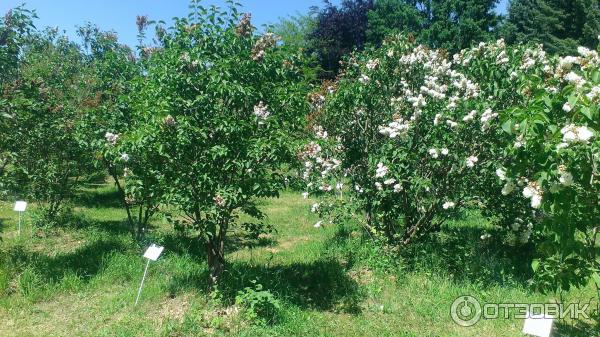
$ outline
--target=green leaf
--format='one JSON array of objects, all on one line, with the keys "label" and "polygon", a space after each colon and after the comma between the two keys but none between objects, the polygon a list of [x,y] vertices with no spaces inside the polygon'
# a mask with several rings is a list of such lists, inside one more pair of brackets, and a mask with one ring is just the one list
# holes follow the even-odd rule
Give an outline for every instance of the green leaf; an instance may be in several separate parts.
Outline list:
[{"label": "green leaf", "polygon": [[502,128],[506,133],[511,134],[512,134],[512,120],[508,120],[502,124]]},{"label": "green leaf", "polygon": [[531,264],[533,271],[536,272],[538,271],[540,265],[540,261],[538,259],[534,259]]},{"label": "green leaf", "polygon": [[543,97],[543,100],[545,104],[548,108],[552,108],[553,104],[552,99],[547,95]]},{"label": "green leaf", "polygon": [[594,120],[593,116],[592,111],[589,106],[588,108],[587,106],[581,109],[581,113],[588,118],[588,119],[593,121]]}]

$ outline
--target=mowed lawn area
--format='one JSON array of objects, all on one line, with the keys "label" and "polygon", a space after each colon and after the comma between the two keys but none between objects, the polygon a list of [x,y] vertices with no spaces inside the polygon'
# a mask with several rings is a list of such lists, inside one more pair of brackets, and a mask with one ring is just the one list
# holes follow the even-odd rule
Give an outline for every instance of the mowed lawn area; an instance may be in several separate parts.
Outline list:
[{"label": "mowed lawn area", "polygon": [[[521,336],[523,321],[516,319],[482,320],[473,327],[465,328],[453,323],[449,308],[460,295],[471,295],[485,303],[546,303],[559,300],[559,294],[542,295],[527,288],[527,266],[515,267],[514,254],[507,254],[506,249],[493,240],[481,241],[481,235],[490,230],[485,220],[474,213],[451,223],[425,244],[418,244],[394,258],[386,258],[353,224],[313,226],[318,219],[310,211],[311,199],[304,200],[299,192],[286,191],[279,199],[265,200],[260,204],[277,231],[253,241],[238,232],[227,244],[227,271],[215,292],[208,292],[206,263],[203,251],[194,240],[178,234],[165,219],[156,218],[144,244],[133,243],[123,221],[125,216],[112,185],[87,187],[75,201],[75,214],[65,227],[32,231],[30,226],[32,205],[25,215],[22,236],[16,236],[17,215],[9,203],[1,203],[0,221],[2,232],[0,282],[0,336],[378,336]],[[283,304],[278,319],[271,325],[255,325],[245,318],[235,300],[237,291],[260,284]],[[164,255],[156,262],[151,263],[139,306],[133,306],[145,264],[143,249],[152,242],[165,246]],[[586,321],[560,321],[555,336],[599,336],[599,332]],[[563,302],[589,301],[595,290],[591,287],[562,294]]]}]

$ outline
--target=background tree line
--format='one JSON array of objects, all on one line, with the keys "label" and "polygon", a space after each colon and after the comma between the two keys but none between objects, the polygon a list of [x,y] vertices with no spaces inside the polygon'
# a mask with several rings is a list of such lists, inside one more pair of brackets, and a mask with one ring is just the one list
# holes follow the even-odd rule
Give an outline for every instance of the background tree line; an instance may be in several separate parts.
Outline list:
[{"label": "background tree line", "polygon": [[417,42],[433,48],[442,48],[453,53],[483,41],[504,38],[509,44],[526,43],[542,43],[548,52],[561,55],[573,54],[578,46],[595,47],[600,30],[600,2],[596,0],[510,0],[507,15],[500,15],[496,10],[500,0],[343,0],[339,7],[326,0],[322,8],[314,8],[308,13],[281,20],[277,25],[277,32],[283,36],[284,42],[303,48],[314,57],[314,62],[321,67],[320,78],[332,78],[336,76],[343,56],[354,50],[361,50],[368,45],[378,46],[392,33],[411,33]]}]

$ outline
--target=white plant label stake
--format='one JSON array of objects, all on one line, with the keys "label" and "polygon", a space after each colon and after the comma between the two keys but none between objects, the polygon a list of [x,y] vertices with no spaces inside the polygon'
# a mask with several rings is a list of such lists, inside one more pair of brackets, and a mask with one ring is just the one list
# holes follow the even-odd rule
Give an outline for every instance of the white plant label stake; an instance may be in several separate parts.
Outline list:
[{"label": "white plant label stake", "polygon": [[147,273],[150,261],[157,261],[157,260],[161,254],[164,249],[164,247],[158,246],[154,244],[152,244],[145,252],[143,256],[143,257],[147,259],[147,263],[146,264],[145,269],[142,280],[140,285],[135,303],[137,306],[142,290],[143,286]]},{"label": "white plant label stake", "polygon": [[21,231],[21,225],[22,213],[26,210],[27,206],[27,202],[23,201],[16,201],[14,208],[14,211],[18,212],[19,216],[18,225],[18,234],[20,237]]},{"label": "white plant label stake", "polygon": [[553,317],[542,314],[538,315],[529,315],[529,318],[526,319],[524,324],[523,333],[539,337],[550,337],[551,335],[553,323]]}]

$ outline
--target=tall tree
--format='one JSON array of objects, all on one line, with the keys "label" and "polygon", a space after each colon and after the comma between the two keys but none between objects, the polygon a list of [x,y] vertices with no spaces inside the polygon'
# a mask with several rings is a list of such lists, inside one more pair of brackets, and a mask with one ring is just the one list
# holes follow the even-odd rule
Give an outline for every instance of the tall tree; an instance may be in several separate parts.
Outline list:
[{"label": "tall tree", "polygon": [[369,15],[368,43],[379,45],[385,36],[395,32],[413,33],[419,42],[426,44],[434,48],[442,48],[455,52],[478,42],[488,40],[494,36],[501,18],[495,11],[499,0],[378,0]]},{"label": "tall tree", "polygon": [[366,42],[366,33],[368,25],[368,13],[374,6],[373,0],[343,0],[339,7],[333,5],[329,0],[325,0],[325,6],[317,15],[317,20],[315,29],[309,34],[310,52],[314,54],[323,70],[322,77],[326,78],[330,78],[334,77],[340,67],[339,63],[343,56],[351,52],[355,49],[362,49]]},{"label": "tall tree", "polygon": [[510,4],[508,18],[503,34],[509,43],[529,42],[542,43],[549,52],[561,54],[574,53],[577,47],[581,45],[592,48],[597,45],[600,32],[600,1],[596,0],[513,0]]},{"label": "tall tree", "polygon": [[308,49],[309,48],[307,37],[315,28],[316,22],[315,16],[310,13],[308,14],[300,14],[279,19],[279,20],[273,27],[273,32],[280,37],[283,43],[294,48]]},{"label": "tall tree", "polygon": [[422,12],[417,7],[417,1],[395,0],[380,0],[375,2],[374,9],[368,13],[368,22],[367,39],[369,43],[378,45],[388,36],[399,32],[412,33],[419,32],[424,25],[426,19]]},{"label": "tall tree", "polygon": [[425,4],[425,11],[428,19],[424,28],[420,35],[420,40],[435,48],[443,48],[455,52],[479,42],[488,40],[493,38],[501,18],[495,11],[499,0],[439,0],[435,1],[429,1],[429,4]]}]

